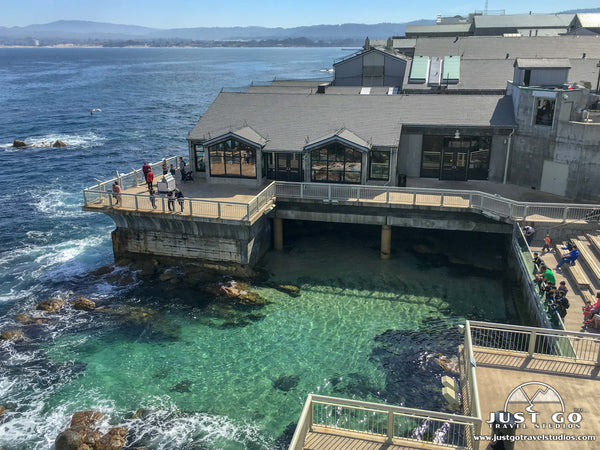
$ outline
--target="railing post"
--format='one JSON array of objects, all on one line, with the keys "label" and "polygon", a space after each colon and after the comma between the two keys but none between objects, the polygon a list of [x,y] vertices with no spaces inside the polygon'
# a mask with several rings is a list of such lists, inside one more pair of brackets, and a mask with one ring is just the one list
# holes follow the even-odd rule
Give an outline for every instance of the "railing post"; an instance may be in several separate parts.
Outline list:
[{"label": "railing post", "polygon": [[250,205],[248,204],[246,204],[246,220],[250,220]]},{"label": "railing post", "polygon": [[331,200],[331,191],[332,187],[330,183],[328,186],[328,200],[332,201]]},{"label": "railing post", "polygon": [[473,194],[471,193],[469,193],[469,207],[472,208],[473,208]]},{"label": "railing post", "polygon": [[304,195],[304,185],[305,187],[304,183],[301,183],[300,188],[300,198],[302,199]]},{"label": "railing post", "polygon": [[417,193],[415,191],[413,194],[413,203],[412,203],[414,207],[416,204],[416,197]]},{"label": "railing post", "polygon": [[514,219],[514,205],[515,204],[511,203],[509,205],[509,217],[510,219]]},{"label": "railing post", "polygon": [[192,200],[190,199],[187,200],[189,212],[190,216],[191,215],[193,214],[192,207]]},{"label": "railing post", "polygon": [[441,201],[440,206],[442,206],[443,208],[444,204],[444,194],[442,191],[441,196]]},{"label": "railing post", "polygon": [[217,205],[217,218],[220,218],[221,216],[221,202],[218,202]]},{"label": "railing post", "polygon": [[137,170],[134,169],[134,175],[135,179],[136,187],[139,185],[139,181],[138,177]]},{"label": "railing post", "polygon": [[112,195],[108,195],[109,205],[109,207],[112,207],[113,206],[112,203],[113,198]]},{"label": "railing post", "polygon": [[393,411],[388,411],[387,416],[387,430],[386,443],[391,444],[393,443],[394,431],[394,415]]},{"label": "railing post", "polygon": [[138,195],[135,195],[134,197],[135,205],[135,209],[137,212],[138,208]]},{"label": "railing post", "polygon": [[523,219],[524,221],[528,219],[527,218],[529,206],[525,206],[524,209],[524,215]]},{"label": "railing post", "polygon": [[161,205],[162,211],[164,214],[165,210],[165,198],[163,197],[161,197]]},{"label": "railing post", "polygon": [[390,192],[388,189],[386,192],[386,204],[388,204],[389,206],[390,200]]},{"label": "railing post", "polygon": [[530,332],[530,340],[528,349],[528,353],[531,358],[534,354],[535,353],[536,341],[537,332],[534,330]]},{"label": "railing post", "polygon": [[568,215],[569,209],[570,209],[569,207],[565,207],[564,209],[563,216],[563,223],[566,222]]},{"label": "railing post", "polygon": [[360,192],[361,188],[359,186],[357,189],[357,202],[360,201]]}]

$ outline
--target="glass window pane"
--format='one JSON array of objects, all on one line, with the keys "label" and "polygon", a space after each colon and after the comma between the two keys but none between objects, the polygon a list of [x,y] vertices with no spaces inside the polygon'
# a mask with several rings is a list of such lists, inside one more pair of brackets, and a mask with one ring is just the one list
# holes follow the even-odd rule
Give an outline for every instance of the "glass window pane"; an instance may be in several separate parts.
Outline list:
[{"label": "glass window pane", "polygon": [[389,178],[390,153],[386,151],[372,151],[370,154],[371,161],[370,168],[370,173],[369,175],[370,179],[383,180],[388,180]]},{"label": "glass window pane", "polygon": [[211,176],[221,176],[225,175],[224,152],[221,150],[217,150],[218,146],[209,148],[210,166],[210,172]]}]

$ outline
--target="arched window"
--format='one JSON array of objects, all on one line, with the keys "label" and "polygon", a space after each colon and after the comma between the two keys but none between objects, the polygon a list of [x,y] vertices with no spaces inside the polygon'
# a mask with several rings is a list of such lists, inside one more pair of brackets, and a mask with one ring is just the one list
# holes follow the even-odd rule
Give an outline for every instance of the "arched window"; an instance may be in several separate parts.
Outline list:
[{"label": "arched window", "polygon": [[361,184],[362,162],[362,153],[338,142],[335,142],[311,151],[311,181],[316,182]]},{"label": "arched window", "polygon": [[256,178],[256,148],[250,146],[236,139],[228,139],[208,147],[210,166],[210,177],[216,177]]}]

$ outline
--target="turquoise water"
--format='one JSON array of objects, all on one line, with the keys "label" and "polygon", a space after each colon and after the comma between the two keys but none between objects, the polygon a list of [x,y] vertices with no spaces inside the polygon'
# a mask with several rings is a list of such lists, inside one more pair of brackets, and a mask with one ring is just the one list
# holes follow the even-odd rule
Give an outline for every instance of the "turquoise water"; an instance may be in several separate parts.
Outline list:
[{"label": "turquoise water", "polygon": [[[195,290],[185,291],[158,281],[142,283],[122,300],[114,298],[111,311],[127,306],[152,315],[149,321],[128,321],[113,313],[66,311],[54,326],[54,334],[43,331],[40,346],[25,352],[32,364],[58,374],[53,383],[51,374],[42,375],[37,388],[33,375],[21,372],[27,388],[20,393],[17,380],[10,398],[28,412],[4,424],[4,431],[13,434],[13,445],[22,439],[23,448],[46,448],[67,424],[70,414],[78,410],[99,409],[108,415],[112,423],[130,428],[129,443],[154,448],[264,449],[285,448],[290,439],[285,428],[298,420],[307,392],[441,410],[447,408],[440,394],[443,371],[435,362],[436,355],[454,356],[461,337],[456,328],[466,317],[502,321],[507,320],[502,279],[494,279],[488,272],[449,263],[443,255],[420,255],[411,250],[412,243],[418,242],[418,235],[396,246],[391,260],[379,260],[376,229],[339,229],[287,239],[285,252],[269,252],[262,264],[272,280],[297,284],[302,294],[296,298],[259,283],[251,287],[272,303],[260,308],[236,307],[229,311],[244,319],[234,326],[215,310],[216,299]],[[32,437],[29,431],[36,430],[45,436]]]}]

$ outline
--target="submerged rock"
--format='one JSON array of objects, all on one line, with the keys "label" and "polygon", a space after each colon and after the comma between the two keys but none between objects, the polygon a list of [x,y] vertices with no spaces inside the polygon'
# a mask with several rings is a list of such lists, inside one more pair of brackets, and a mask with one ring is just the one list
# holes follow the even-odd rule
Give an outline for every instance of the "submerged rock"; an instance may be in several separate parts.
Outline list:
[{"label": "submerged rock", "polygon": [[67,302],[64,300],[58,299],[54,298],[56,299],[51,299],[45,300],[37,304],[36,309],[44,311],[54,313],[52,312],[56,312]]},{"label": "submerged rock", "polygon": [[292,297],[296,297],[300,296],[300,288],[297,286],[290,284],[289,284],[268,283],[268,286],[279,291],[287,294],[291,296]]},{"label": "submerged rock", "polygon": [[44,322],[41,318],[36,318],[26,314],[21,314],[16,316],[15,315],[15,320],[20,323],[28,325],[31,324],[40,324]]},{"label": "submerged rock", "polygon": [[13,341],[20,341],[24,340],[25,336],[24,335],[21,331],[17,330],[7,330],[0,335],[0,339],[2,340]]},{"label": "submerged rock", "polygon": [[94,309],[96,307],[96,303],[93,301],[89,299],[85,298],[81,298],[71,303],[73,307],[73,308],[77,310],[89,311]]},{"label": "submerged rock", "polygon": [[435,359],[435,361],[444,371],[449,372],[455,374],[459,374],[460,372],[458,357],[455,355],[450,358],[442,354],[438,354]]},{"label": "submerged rock", "polygon": [[114,267],[111,265],[107,265],[99,268],[91,272],[92,275],[96,276],[100,276],[108,274],[114,271]]},{"label": "submerged rock", "polygon": [[187,393],[191,392],[189,387],[193,384],[191,380],[184,380],[179,383],[172,388],[171,391],[176,392],[183,393]]},{"label": "submerged rock", "polygon": [[90,428],[96,425],[97,423],[105,418],[104,414],[99,411],[93,410],[89,410],[85,411],[80,411],[75,413],[72,417],[71,423],[71,427],[79,427]]},{"label": "submerged rock", "polygon": [[299,380],[299,376],[295,375],[283,375],[273,382],[273,386],[274,388],[282,391],[287,392],[298,385]]}]

